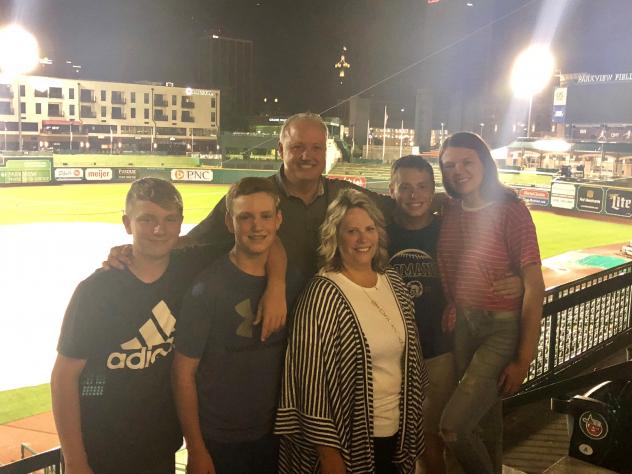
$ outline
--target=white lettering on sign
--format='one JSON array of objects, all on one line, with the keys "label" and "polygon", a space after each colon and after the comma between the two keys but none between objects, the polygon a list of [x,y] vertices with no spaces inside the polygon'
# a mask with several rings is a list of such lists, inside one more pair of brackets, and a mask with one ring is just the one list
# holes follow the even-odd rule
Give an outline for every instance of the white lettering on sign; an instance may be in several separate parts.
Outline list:
[{"label": "white lettering on sign", "polygon": [[202,169],[171,169],[171,179],[174,181],[185,181],[208,182],[213,182],[213,174],[212,170]]},{"label": "white lettering on sign", "polygon": [[623,81],[632,81],[632,73],[614,73],[612,74],[580,74],[577,78],[577,84],[582,84],[601,83]]},{"label": "white lettering on sign", "polygon": [[190,94],[188,88],[187,90],[187,94],[190,95],[212,96],[216,96],[216,91],[212,90],[196,89],[190,88]]},{"label": "white lettering on sign", "polygon": [[112,180],[113,173],[112,169],[108,168],[87,168],[85,172],[86,180],[91,181],[107,181]]}]

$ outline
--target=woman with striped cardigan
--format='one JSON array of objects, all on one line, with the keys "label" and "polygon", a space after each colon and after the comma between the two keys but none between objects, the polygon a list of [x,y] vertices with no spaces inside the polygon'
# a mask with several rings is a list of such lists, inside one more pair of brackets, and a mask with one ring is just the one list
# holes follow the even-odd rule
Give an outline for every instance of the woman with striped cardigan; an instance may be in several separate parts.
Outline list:
[{"label": "woman with striped cardigan", "polygon": [[396,271],[387,268],[387,243],[382,214],[365,195],[355,190],[346,190],[329,206],[326,219],[321,228],[320,255],[323,269],[310,282],[297,303],[287,350],[281,397],[275,432],[282,436],[279,470],[285,473],[414,473],[416,460],[423,452],[422,411],[423,391],[427,381],[414,318],[414,310],[407,290]]}]

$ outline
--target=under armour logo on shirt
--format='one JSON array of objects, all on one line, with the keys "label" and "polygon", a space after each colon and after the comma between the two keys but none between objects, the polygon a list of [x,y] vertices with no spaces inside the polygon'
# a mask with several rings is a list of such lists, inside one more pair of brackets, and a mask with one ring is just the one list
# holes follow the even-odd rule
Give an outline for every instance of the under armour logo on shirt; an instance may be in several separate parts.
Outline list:
[{"label": "under armour logo on shirt", "polygon": [[255,319],[255,315],[252,310],[251,307],[250,299],[246,299],[235,306],[235,311],[244,319],[237,329],[236,334],[242,337],[253,338],[253,326]]}]

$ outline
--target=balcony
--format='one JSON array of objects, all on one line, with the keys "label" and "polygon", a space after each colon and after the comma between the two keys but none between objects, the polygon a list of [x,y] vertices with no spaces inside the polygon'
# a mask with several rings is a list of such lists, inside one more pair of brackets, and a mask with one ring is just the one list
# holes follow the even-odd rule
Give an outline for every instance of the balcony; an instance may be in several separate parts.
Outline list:
[{"label": "balcony", "polygon": [[62,91],[58,88],[50,88],[49,91],[48,95],[49,99],[64,99],[64,96]]},{"label": "balcony", "polygon": [[194,117],[188,114],[184,114],[184,112],[181,117],[181,121],[184,122],[190,122],[190,123],[194,122]]},{"label": "balcony", "polygon": [[96,118],[96,113],[91,106],[81,106],[79,111],[80,113],[80,118]]},{"label": "balcony", "polygon": [[192,109],[195,107],[195,103],[193,101],[186,99],[183,98],[181,103],[181,107],[184,108],[188,109]]},{"label": "balcony", "polygon": [[95,96],[93,92],[94,91],[81,90],[80,97],[80,102],[87,103],[96,103]]},{"label": "balcony", "polygon": [[168,101],[161,96],[155,96],[153,102],[155,107],[167,107],[168,105]]},{"label": "balcony", "polygon": [[117,105],[124,105],[126,104],[126,100],[124,96],[120,95],[117,95],[113,94],[111,99],[111,103]]},{"label": "balcony", "polygon": [[49,110],[48,112],[48,116],[50,117],[61,118],[65,116],[63,112],[64,111],[56,110]]},{"label": "balcony", "polygon": [[0,98],[3,99],[12,99],[14,95],[9,85],[2,84],[1,86],[0,84]]},{"label": "balcony", "polygon": [[112,119],[120,120],[124,120],[127,118],[125,113],[116,114],[112,113]]},{"label": "balcony", "polygon": [[154,119],[155,121],[164,122],[169,121],[169,117],[165,114],[156,112],[154,114]]}]

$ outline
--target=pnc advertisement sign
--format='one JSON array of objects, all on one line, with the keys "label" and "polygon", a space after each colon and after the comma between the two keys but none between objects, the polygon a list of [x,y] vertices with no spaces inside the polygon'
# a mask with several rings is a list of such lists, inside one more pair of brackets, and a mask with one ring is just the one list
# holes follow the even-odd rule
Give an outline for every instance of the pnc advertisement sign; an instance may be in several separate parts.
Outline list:
[{"label": "pnc advertisement sign", "polygon": [[606,197],[606,208],[605,210],[607,214],[625,217],[632,217],[632,191],[613,189],[608,189]]},{"label": "pnc advertisement sign", "polygon": [[362,176],[344,175],[327,175],[327,178],[331,179],[342,180],[350,182],[358,186],[366,188],[367,184],[366,177]]},{"label": "pnc advertisement sign", "polygon": [[603,209],[604,190],[602,188],[582,186],[579,186],[577,192],[577,209],[582,211],[600,213]]},{"label": "pnc advertisement sign", "polygon": [[212,170],[202,169],[171,169],[171,181],[181,181],[204,182],[213,182],[213,174]]}]

